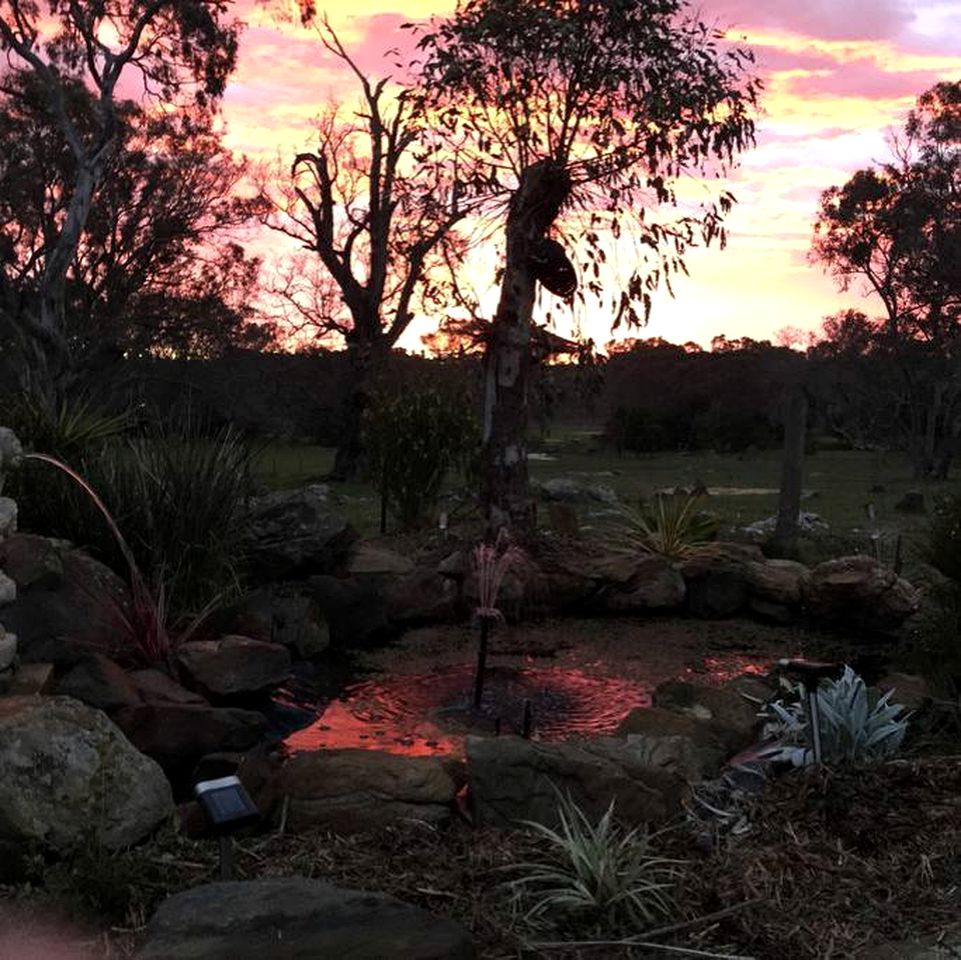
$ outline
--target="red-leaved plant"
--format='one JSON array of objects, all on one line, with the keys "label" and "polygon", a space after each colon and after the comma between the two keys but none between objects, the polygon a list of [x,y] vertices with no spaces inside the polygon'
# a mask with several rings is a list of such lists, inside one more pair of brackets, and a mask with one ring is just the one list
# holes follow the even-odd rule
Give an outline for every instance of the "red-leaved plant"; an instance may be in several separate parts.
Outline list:
[{"label": "red-leaved plant", "polygon": [[48,463],[65,474],[81,487],[104,518],[128,566],[130,593],[130,604],[125,603],[107,590],[98,593],[98,599],[106,605],[113,626],[123,640],[117,653],[122,657],[132,659],[140,665],[162,665],[170,668],[176,647],[191,636],[212,610],[216,601],[212,601],[186,628],[173,635],[168,627],[169,613],[162,576],[156,590],[152,589],[136,562],[134,554],[104,502],[88,482],[68,465],[54,457],[38,453],[24,454],[24,458]]}]

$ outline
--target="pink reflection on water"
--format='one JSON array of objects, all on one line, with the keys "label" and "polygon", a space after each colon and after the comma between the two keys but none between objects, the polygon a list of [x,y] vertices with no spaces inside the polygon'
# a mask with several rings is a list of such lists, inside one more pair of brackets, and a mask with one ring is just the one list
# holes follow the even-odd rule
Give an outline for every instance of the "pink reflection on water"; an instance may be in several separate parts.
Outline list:
[{"label": "pink reflection on water", "polygon": [[[524,666],[488,668],[481,710],[471,709],[474,668],[472,664],[459,664],[418,674],[391,674],[349,685],[339,699],[329,702],[312,724],[290,735],[283,743],[290,752],[345,748],[373,749],[416,756],[463,756],[465,736],[470,733],[520,733],[526,701],[530,703],[533,722],[532,738],[551,741],[612,734],[631,709],[650,706],[653,682],[587,671],[600,668],[611,669],[611,664],[586,664],[587,669],[532,666],[530,660]],[[771,662],[750,656],[706,657],[696,669],[684,671],[694,681],[718,684],[738,675],[766,673]]]}]

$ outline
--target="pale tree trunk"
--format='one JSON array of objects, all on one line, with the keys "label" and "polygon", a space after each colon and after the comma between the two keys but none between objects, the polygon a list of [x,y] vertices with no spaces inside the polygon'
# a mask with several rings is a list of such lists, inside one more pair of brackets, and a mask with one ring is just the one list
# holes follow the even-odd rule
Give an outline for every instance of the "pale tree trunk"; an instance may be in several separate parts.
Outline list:
[{"label": "pale tree trunk", "polygon": [[792,389],[786,405],[782,470],[776,525],[771,551],[777,556],[794,558],[797,554],[797,546],[802,488],[808,400],[803,387],[797,386]]},{"label": "pale tree trunk", "polygon": [[512,526],[526,532],[533,528],[535,520],[533,505],[529,497],[526,440],[531,353],[532,316],[535,298],[535,279],[530,270],[529,257],[533,244],[543,237],[558,215],[570,192],[570,181],[564,169],[548,161],[541,161],[526,169],[511,200],[506,227],[506,262],[499,301],[485,358],[483,441],[482,506],[490,531]]}]

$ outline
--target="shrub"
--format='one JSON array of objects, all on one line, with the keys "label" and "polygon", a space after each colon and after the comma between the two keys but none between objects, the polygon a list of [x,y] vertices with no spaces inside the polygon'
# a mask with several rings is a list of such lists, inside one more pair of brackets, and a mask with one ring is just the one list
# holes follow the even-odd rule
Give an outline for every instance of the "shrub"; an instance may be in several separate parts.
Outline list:
[{"label": "shrub", "polygon": [[672,494],[668,495],[661,494],[656,496],[651,503],[642,504],[638,511],[624,510],[624,516],[627,522],[627,529],[624,538],[629,547],[661,555],[670,559],[680,559],[691,554],[699,547],[715,539],[720,524],[717,518],[701,509],[703,498],[697,495]]},{"label": "shrub", "polygon": [[404,529],[414,529],[428,522],[437,503],[445,478],[452,469],[466,466],[478,443],[478,431],[470,404],[463,395],[434,388],[380,391],[366,411],[364,429],[371,477],[390,513]]},{"label": "shrub", "polygon": [[237,586],[240,561],[242,520],[252,485],[251,452],[243,437],[230,425],[210,435],[187,415],[168,426],[158,424],[145,436],[120,447],[110,447],[109,454],[88,465],[88,478],[108,494],[116,520],[126,534],[137,563],[157,588],[163,581],[167,605],[175,616],[198,611],[216,598],[231,593]]},{"label": "shrub", "polygon": [[[98,404],[87,394],[54,403],[39,393],[24,392],[4,407],[3,424],[12,428],[28,451],[50,455],[83,472],[84,465],[98,459],[107,447],[120,441],[132,428],[133,418],[127,413],[115,414]],[[83,545],[91,543],[86,534],[93,529],[103,538],[102,520],[86,495],[63,475],[35,462],[28,462],[8,478],[7,494],[17,501],[21,527],[37,533],[60,536]]]},{"label": "shrub", "polygon": [[676,909],[673,892],[680,876],[680,862],[655,856],[646,827],[626,831],[614,821],[614,800],[595,825],[568,795],[558,797],[559,828],[555,830],[534,821],[525,824],[548,843],[543,861],[514,864],[509,868],[522,874],[508,883],[515,909],[521,912],[521,923],[533,929],[550,928],[613,934],[623,931],[639,932],[672,915]]},{"label": "shrub", "polygon": [[[871,763],[893,756],[902,744],[908,724],[901,706],[889,702],[893,691],[888,691],[871,703],[868,690],[864,680],[847,665],[838,680],[823,682],[817,692],[823,760],[828,763]],[[766,754],[771,759],[788,761],[798,767],[813,762],[812,751],[808,745],[809,721],[802,701],[803,689],[801,685],[788,684],[789,691],[798,699],[794,702],[774,701],[759,714],[766,720],[765,735],[773,738],[776,744]]]}]

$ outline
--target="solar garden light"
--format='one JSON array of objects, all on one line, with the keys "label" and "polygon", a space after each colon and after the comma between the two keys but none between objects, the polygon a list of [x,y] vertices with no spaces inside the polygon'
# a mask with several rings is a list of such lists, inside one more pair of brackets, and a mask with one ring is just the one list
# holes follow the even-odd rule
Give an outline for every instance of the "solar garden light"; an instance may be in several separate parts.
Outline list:
[{"label": "solar garden light", "polygon": [[841,672],[842,668],[836,664],[798,659],[781,659],[778,664],[781,669],[799,679],[804,691],[805,708],[810,735],[811,747],[815,764],[822,765],[822,752],[819,710],[817,691],[821,680],[827,678],[836,678]]},{"label": "solar garden light", "polygon": [[219,839],[220,851],[220,875],[222,880],[232,880],[233,866],[233,851],[231,835],[243,828],[259,821],[260,813],[237,776],[233,775],[195,783],[194,790],[209,826]]}]

